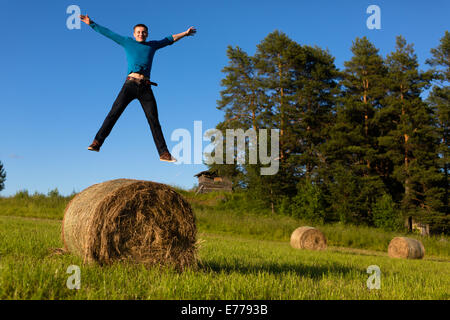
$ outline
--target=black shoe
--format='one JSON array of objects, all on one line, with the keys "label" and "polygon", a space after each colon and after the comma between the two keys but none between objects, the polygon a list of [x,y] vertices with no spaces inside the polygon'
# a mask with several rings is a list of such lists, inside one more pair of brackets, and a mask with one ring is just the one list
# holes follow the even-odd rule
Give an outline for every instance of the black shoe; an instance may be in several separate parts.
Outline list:
[{"label": "black shoe", "polygon": [[92,144],[88,147],[88,150],[99,152],[100,150],[101,144],[96,140],[94,140]]},{"label": "black shoe", "polygon": [[177,160],[173,157],[172,157],[170,153],[166,151],[167,152],[163,152],[160,156],[160,160],[162,161],[171,162],[176,162]]}]

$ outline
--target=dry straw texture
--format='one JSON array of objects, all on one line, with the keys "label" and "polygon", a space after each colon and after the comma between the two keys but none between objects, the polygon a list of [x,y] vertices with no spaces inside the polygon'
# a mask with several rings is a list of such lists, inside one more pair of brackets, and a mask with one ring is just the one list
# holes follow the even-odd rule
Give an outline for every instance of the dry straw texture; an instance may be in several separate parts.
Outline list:
[{"label": "dry straw texture", "polygon": [[196,230],[195,217],[189,204],[182,196],[166,185],[154,182],[125,179],[117,179],[94,185],[77,194],[67,206],[64,215],[62,231],[62,238],[66,250],[83,258],[85,262],[97,261],[101,264],[106,264],[119,260],[130,260],[151,265],[172,265],[179,269],[196,265]]},{"label": "dry straw texture", "polygon": [[290,243],[293,248],[299,249],[322,250],[327,249],[327,242],[326,238],[321,231],[317,229],[312,227],[305,226],[297,228],[291,235]]},{"label": "dry straw texture", "polygon": [[388,247],[388,256],[395,258],[418,259],[422,259],[425,254],[425,250],[423,245],[419,240],[403,237],[396,237],[392,239]]}]

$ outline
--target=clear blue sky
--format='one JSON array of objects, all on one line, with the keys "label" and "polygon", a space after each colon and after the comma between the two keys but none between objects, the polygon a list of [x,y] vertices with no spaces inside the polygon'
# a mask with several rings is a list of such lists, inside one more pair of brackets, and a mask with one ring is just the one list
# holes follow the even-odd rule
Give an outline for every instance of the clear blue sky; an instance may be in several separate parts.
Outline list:
[{"label": "clear blue sky", "polygon": [[[127,68],[125,53],[121,47],[83,24],[80,30],[70,30],[66,28],[67,6],[76,4],[95,21],[122,35],[132,36],[132,26],[138,23],[146,23],[150,29],[149,39],[161,39],[168,35],[185,31],[191,24],[197,28],[197,33],[157,52],[153,61],[152,80],[160,84],[154,90],[158,105],[159,117],[169,150],[179,142],[169,140],[171,133],[178,128],[185,128],[193,134],[194,121],[203,120],[203,131],[214,126],[224,118],[222,112],[216,109],[216,102],[220,97],[222,69],[227,63],[226,50],[228,45],[239,46],[253,56],[259,42],[269,33],[278,29],[299,43],[328,48],[335,58],[336,66],[343,69],[343,62],[351,58],[350,46],[356,37],[368,36],[384,56],[394,49],[396,35],[403,35],[409,43],[414,43],[422,70],[428,68],[424,63],[430,56],[430,49],[437,46],[445,31],[450,29],[448,15],[450,4],[449,0],[411,1],[322,0],[318,1],[288,0],[166,1],[68,1],[64,0],[24,1],[1,0],[0,36],[2,40],[0,89],[0,158],[7,172],[6,186],[0,195],[7,196],[24,189],[45,193],[57,187],[63,195],[80,191],[95,183],[117,178],[143,179],[190,188],[197,182],[193,175],[207,168],[203,165],[177,165],[160,162],[143,112],[137,100],[133,101],[124,112],[99,153],[89,152],[87,148],[104,119],[125,80]],[[381,8],[381,30],[368,30],[366,8],[373,3]]]}]

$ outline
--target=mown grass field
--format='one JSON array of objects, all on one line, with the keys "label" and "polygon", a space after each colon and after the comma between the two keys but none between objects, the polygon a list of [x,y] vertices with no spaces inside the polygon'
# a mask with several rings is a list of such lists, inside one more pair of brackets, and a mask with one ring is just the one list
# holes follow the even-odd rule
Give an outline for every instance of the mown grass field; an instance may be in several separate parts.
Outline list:
[{"label": "mown grass field", "polygon": [[[295,250],[289,246],[289,234],[298,226],[306,223],[287,217],[249,214],[237,211],[215,210],[217,203],[213,195],[197,196],[185,193],[196,213],[198,229],[200,267],[180,273],[170,268],[148,268],[130,263],[121,262],[110,266],[84,265],[79,258],[70,254],[54,255],[50,249],[63,246],[60,238],[62,213],[67,199],[40,200],[0,198],[0,299],[450,299],[450,249],[448,236],[420,238],[427,250],[424,260],[410,260],[392,259],[387,256],[387,245],[393,236],[400,235],[366,227],[334,225],[319,226],[328,239],[329,248],[325,251],[316,251]],[[65,284],[69,276],[66,271],[70,265],[78,265],[81,269],[81,286],[79,290],[69,290]],[[366,268],[371,265],[378,265],[381,271],[381,289],[368,290],[366,282],[369,276]]]}]

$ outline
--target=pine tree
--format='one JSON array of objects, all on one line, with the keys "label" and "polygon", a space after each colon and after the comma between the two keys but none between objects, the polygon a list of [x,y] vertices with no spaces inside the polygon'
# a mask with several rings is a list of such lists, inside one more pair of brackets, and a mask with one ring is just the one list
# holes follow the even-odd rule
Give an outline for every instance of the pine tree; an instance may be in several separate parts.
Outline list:
[{"label": "pine tree", "polygon": [[4,184],[6,180],[6,173],[3,166],[2,162],[0,160],[0,191],[4,189],[5,185]]},{"label": "pine tree", "polygon": [[263,104],[261,101],[261,90],[258,86],[255,72],[254,59],[251,57],[239,47],[233,48],[230,45],[227,50],[227,55],[229,59],[229,65],[223,68],[222,72],[226,73],[226,77],[220,82],[225,89],[221,91],[221,98],[218,102],[218,109],[225,111],[225,121],[231,125],[238,124],[241,128],[258,130],[263,124],[262,120],[263,112]]},{"label": "pine tree", "polygon": [[393,164],[393,176],[402,183],[404,191],[401,203],[404,214],[419,216],[422,215],[431,216],[439,206],[439,200],[441,191],[438,186],[440,175],[436,167],[438,141],[434,125],[432,109],[422,100],[421,95],[424,90],[428,88],[431,78],[431,72],[419,72],[417,57],[414,52],[412,44],[406,44],[405,38],[398,36],[396,43],[396,51],[387,56],[386,61],[389,74],[389,91],[385,100],[391,114],[395,127],[386,134],[380,141],[387,151]]},{"label": "pine tree", "polygon": [[448,231],[450,222],[448,197],[449,199],[449,154],[450,144],[449,140],[450,108],[450,88],[449,84],[450,80],[450,34],[447,30],[440,41],[440,45],[436,48],[430,49],[433,57],[425,62],[433,67],[433,72],[435,72],[435,84],[432,91],[429,96],[427,101],[433,110],[436,117],[436,127],[440,140],[438,151],[439,155],[438,166],[442,173],[441,186],[444,189],[442,201],[442,208],[439,210],[445,218],[439,219],[435,223],[439,225],[435,227],[441,231]]},{"label": "pine tree", "polygon": [[330,137],[324,146],[328,162],[326,172],[323,173],[329,190],[329,204],[341,221],[359,223],[371,223],[371,210],[378,197],[387,191],[382,180],[376,171],[379,129],[376,114],[382,106],[381,102],[386,89],[385,79],[386,69],[382,58],[375,47],[367,38],[363,37],[355,40],[351,48],[353,55],[350,61],[346,61],[341,83],[342,91],[338,101],[335,123],[330,132]]},{"label": "pine tree", "polygon": [[209,166],[210,170],[216,170],[221,175],[232,177],[235,187],[244,186],[244,168],[237,163],[237,149],[236,144],[233,150],[228,150],[234,154],[234,164],[226,164],[226,129],[254,129],[257,133],[259,128],[264,127],[264,111],[261,100],[262,95],[258,86],[255,74],[254,59],[239,47],[234,48],[229,46],[227,50],[227,55],[230,63],[222,70],[226,75],[221,84],[224,88],[220,93],[222,98],[216,102],[219,110],[225,111],[224,120],[215,127],[221,131],[223,136],[223,164],[213,164]]},{"label": "pine tree", "polygon": [[[291,39],[285,34],[279,31],[275,31],[271,33],[257,45],[257,51],[254,57],[255,61],[255,65],[258,75],[258,84],[264,93],[264,103],[267,116],[265,125],[267,129],[279,129],[280,167],[276,176],[258,176],[257,171],[253,174],[248,175],[250,179],[248,182],[252,189],[258,190],[259,196],[269,201],[273,212],[275,206],[283,196],[293,196],[296,192],[296,184],[298,180],[294,173],[296,168],[289,160],[289,156],[294,150],[296,146],[288,128],[289,126],[289,110],[294,102],[295,96],[295,80],[293,75],[295,71],[295,64],[302,52],[301,46]],[[252,171],[258,167],[248,168]]]},{"label": "pine tree", "polygon": [[259,82],[267,97],[267,108],[271,115],[271,126],[280,129],[280,157],[282,162],[286,159],[287,155],[291,151],[286,141],[290,139],[286,135],[287,126],[289,125],[287,116],[288,108],[293,102],[295,98],[295,88],[293,74],[295,67],[295,60],[297,55],[301,54],[301,47],[282,32],[276,31],[269,34],[261,43],[257,45],[257,51],[255,57],[255,65],[258,72]]},{"label": "pine tree", "polygon": [[289,139],[290,137],[289,145],[292,150],[291,154],[290,161],[295,164],[299,175],[304,177],[313,181],[317,180],[318,169],[325,162],[325,158],[321,149],[322,144],[326,141],[329,130],[333,123],[333,113],[335,105],[335,98],[338,92],[337,82],[339,73],[334,64],[334,58],[328,52],[316,47],[303,46],[301,54],[297,55],[293,72],[294,82],[294,101],[287,109],[287,115],[289,123],[287,130]]},{"label": "pine tree", "polygon": [[308,219],[324,221],[333,219],[332,215],[324,216],[325,211],[318,210],[309,200],[310,209],[305,202],[300,210],[299,200],[303,201],[308,196],[304,194],[314,189],[314,199],[320,199],[324,198],[323,194],[326,190],[322,173],[326,167],[327,160],[323,148],[324,144],[329,138],[329,131],[333,125],[336,102],[336,97],[339,91],[338,83],[340,74],[334,64],[334,59],[329,52],[316,47],[305,46],[301,48],[300,53],[295,57],[293,70],[294,88],[293,103],[287,106],[287,116],[289,125],[286,130],[287,143],[291,151],[286,161],[294,167],[293,174],[298,177],[297,194],[292,200],[291,214],[295,216],[301,215],[307,210],[314,212],[315,218],[308,214]]}]

